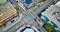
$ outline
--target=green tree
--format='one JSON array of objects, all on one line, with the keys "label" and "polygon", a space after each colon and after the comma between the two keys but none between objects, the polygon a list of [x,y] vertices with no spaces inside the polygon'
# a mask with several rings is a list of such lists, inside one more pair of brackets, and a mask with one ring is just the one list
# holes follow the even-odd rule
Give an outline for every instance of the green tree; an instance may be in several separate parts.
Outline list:
[{"label": "green tree", "polygon": [[40,2],[43,2],[47,0],[45,0],[40,0]]},{"label": "green tree", "polygon": [[46,30],[48,30],[48,32],[51,32],[53,28],[51,24],[49,23],[48,22],[45,26]]},{"label": "green tree", "polygon": [[38,3],[34,3],[33,7],[34,5],[34,8],[37,4]]},{"label": "green tree", "polygon": [[6,1],[7,0],[0,0],[0,3],[2,3]]},{"label": "green tree", "polygon": [[18,12],[19,8],[19,7],[18,4],[15,8]]},{"label": "green tree", "polygon": [[59,32],[59,30],[55,29],[53,29],[52,32]]},{"label": "green tree", "polygon": [[0,27],[4,26],[3,25],[3,22],[0,22]]}]

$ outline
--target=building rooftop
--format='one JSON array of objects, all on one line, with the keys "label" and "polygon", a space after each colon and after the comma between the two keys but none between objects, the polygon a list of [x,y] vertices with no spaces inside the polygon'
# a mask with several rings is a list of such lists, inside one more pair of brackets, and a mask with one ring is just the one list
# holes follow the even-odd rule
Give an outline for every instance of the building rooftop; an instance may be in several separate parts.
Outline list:
[{"label": "building rooftop", "polygon": [[[17,12],[13,7],[11,4],[12,3],[7,3],[6,5],[0,8],[0,22],[2,22],[10,17],[13,17],[16,16]],[[12,16],[12,15],[13,15],[14,16]]]},{"label": "building rooftop", "polygon": [[59,14],[60,16],[60,7],[53,5],[52,5],[47,9],[46,10],[46,11],[41,14],[45,16],[48,18],[49,18],[49,20],[53,22],[59,27],[60,27],[60,22],[56,19],[60,19],[59,16],[60,18]]},{"label": "building rooftop", "polygon": [[58,1],[55,5],[60,7],[60,1]]}]

